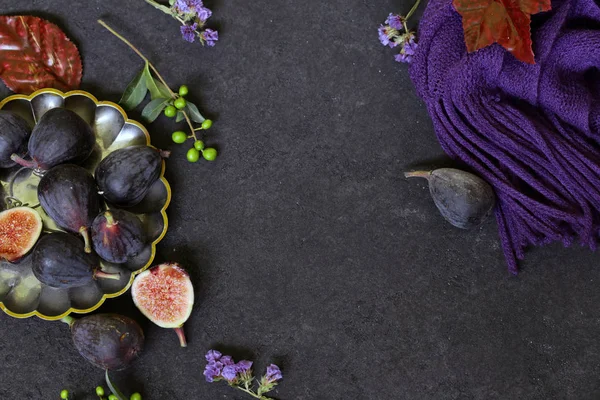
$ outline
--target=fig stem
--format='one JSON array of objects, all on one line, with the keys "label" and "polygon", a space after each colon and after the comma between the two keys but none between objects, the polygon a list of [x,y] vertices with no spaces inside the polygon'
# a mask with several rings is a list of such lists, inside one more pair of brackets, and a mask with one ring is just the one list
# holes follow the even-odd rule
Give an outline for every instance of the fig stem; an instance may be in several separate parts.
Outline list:
[{"label": "fig stem", "polygon": [[96,270],[94,274],[94,277],[97,278],[103,278],[108,279],[119,280],[120,278],[120,273],[108,273],[101,270]]},{"label": "fig stem", "polygon": [[162,150],[159,149],[159,151],[160,157],[164,159],[165,158],[169,158],[169,157],[171,153],[170,151]]},{"label": "fig stem", "polygon": [[419,177],[422,178],[429,179],[430,175],[431,175],[432,171],[414,171],[410,172],[405,172],[404,175],[407,178]]},{"label": "fig stem", "polygon": [[84,251],[87,253],[91,253],[91,245],[88,228],[84,226],[80,228],[79,232],[82,237],[83,237],[84,241]]},{"label": "fig stem", "polygon": [[59,321],[66,323],[70,326],[75,322],[75,318],[72,317],[68,315],[64,317]]},{"label": "fig stem", "polygon": [[114,220],[112,213],[108,211],[107,210],[104,214],[104,216],[106,220],[106,227],[109,228],[117,224]]},{"label": "fig stem", "polygon": [[30,161],[28,160],[23,159],[23,158],[16,154],[12,154],[10,158],[18,164],[24,167],[31,168],[35,168],[35,164],[33,160]]},{"label": "fig stem", "polygon": [[183,326],[181,326],[174,329],[180,341],[181,348],[182,347],[187,347],[187,343],[184,330],[183,331]]}]

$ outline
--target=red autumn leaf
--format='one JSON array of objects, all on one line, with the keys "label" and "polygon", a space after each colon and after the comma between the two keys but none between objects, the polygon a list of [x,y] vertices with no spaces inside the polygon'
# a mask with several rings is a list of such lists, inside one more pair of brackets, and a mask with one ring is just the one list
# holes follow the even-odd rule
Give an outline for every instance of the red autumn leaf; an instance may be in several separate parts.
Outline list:
[{"label": "red autumn leaf", "polygon": [[498,43],[512,53],[517,59],[531,64],[535,64],[532,46],[530,27],[530,15],[551,9],[551,0],[453,0],[454,7],[462,17],[463,30],[468,52],[472,52],[494,43]]},{"label": "red autumn leaf", "polygon": [[69,39],[59,27],[43,19],[30,16],[0,16],[0,77],[9,88],[16,93],[29,94],[39,89],[49,87],[65,91],[78,88],[81,80],[82,72],[82,65],[78,49]]}]

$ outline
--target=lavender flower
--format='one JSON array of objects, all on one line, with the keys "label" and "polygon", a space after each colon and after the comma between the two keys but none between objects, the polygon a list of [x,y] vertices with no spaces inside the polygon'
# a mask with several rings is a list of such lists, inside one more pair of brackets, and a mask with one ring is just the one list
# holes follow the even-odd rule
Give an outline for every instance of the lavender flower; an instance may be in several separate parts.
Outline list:
[{"label": "lavender flower", "polygon": [[204,22],[212,16],[212,11],[209,9],[205,7],[198,7],[200,8],[196,8],[196,12],[199,19],[203,22]]},{"label": "lavender flower", "polygon": [[177,0],[172,6],[177,12],[182,13],[187,13],[191,12],[190,6],[188,0]]},{"label": "lavender flower", "polygon": [[282,374],[278,366],[274,364],[269,365],[265,374],[260,380],[256,389],[252,388],[255,378],[252,371],[253,362],[245,360],[235,363],[232,357],[228,355],[223,355],[219,352],[214,350],[209,350],[206,355],[207,364],[204,371],[204,375],[208,383],[223,380],[228,382],[229,386],[243,391],[259,399],[269,399],[262,394],[270,392],[278,385],[277,381],[282,379]]},{"label": "lavender flower", "polygon": [[401,46],[400,53],[395,56],[396,62],[411,63],[419,45],[416,42],[414,32],[409,31],[407,27],[406,22],[412,15],[415,11],[420,1],[421,0],[417,0],[416,3],[406,16],[390,13],[385,21],[385,25],[382,24],[378,29],[379,39],[383,45],[393,48],[399,45]]},{"label": "lavender flower", "polygon": [[380,25],[379,30],[378,28],[380,42],[385,46],[388,46],[392,48],[398,44],[394,40],[398,35],[398,31],[395,29],[387,25]]},{"label": "lavender flower", "polygon": [[242,360],[235,365],[236,369],[236,372],[240,373],[244,373],[248,372],[251,368],[253,364],[253,362],[252,361]]},{"label": "lavender flower", "polygon": [[201,38],[205,41],[207,46],[211,47],[214,46],[216,41],[218,41],[218,32],[211,29],[206,29],[200,34]]},{"label": "lavender flower", "polygon": [[274,364],[270,364],[267,368],[267,371],[265,376],[267,380],[267,381],[272,382],[282,379],[282,374],[278,366]]},{"label": "lavender flower", "polygon": [[394,59],[398,62],[411,63],[417,49],[419,45],[415,41],[414,35],[411,34],[409,40],[403,43],[403,47],[400,54],[396,55]]},{"label": "lavender flower", "polygon": [[237,376],[236,368],[235,365],[228,365],[223,368],[222,374],[220,375],[228,381],[231,382],[235,380]]},{"label": "lavender flower", "polygon": [[178,13],[185,14],[196,12],[203,7],[203,0],[177,0],[173,5],[173,7]]},{"label": "lavender flower", "polygon": [[191,25],[183,25],[180,27],[181,33],[184,39],[185,40],[189,42],[194,42],[196,34],[196,30],[198,25],[199,24],[195,23]]},{"label": "lavender flower", "polygon": [[402,16],[395,14],[390,13],[388,17],[385,22],[389,26],[394,29],[399,30],[403,29],[403,23],[404,19]]},{"label": "lavender flower", "polygon": [[226,356],[222,356],[219,361],[225,366],[233,366],[235,363],[232,357],[228,355],[224,355]]},{"label": "lavender flower", "polygon": [[206,366],[203,374],[205,377],[207,382],[212,382],[217,379],[220,378],[222,370],[222,365],[219,365],[220,363],[214,361],[210,361]]},{"label": "lavender flower", "polygon": [[207,361],[218,361],[221,357],[222,355],[223,354],[215,350],[209,350],[206,355],[205,357]]}]

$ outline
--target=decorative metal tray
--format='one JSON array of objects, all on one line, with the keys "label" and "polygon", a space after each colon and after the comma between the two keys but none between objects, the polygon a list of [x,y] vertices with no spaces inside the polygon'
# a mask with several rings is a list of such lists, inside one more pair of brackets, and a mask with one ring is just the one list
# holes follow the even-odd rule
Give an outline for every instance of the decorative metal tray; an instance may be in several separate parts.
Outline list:
[{"label": "decorative metal tray", "polygon": [[[136,275],[149,267],[154,259],[157,244],[166,234],[168,223],[166,210],[171,198],[170,186],[164,177],[165,166],[164,161],[160,177],[140,204],[128,209],[138,215],[145,227],[150,240],[145,249],[133,260],[125,264],[113,264],[102,261],[102,269],[109,272],[120,272],[121,280],[99,279],[84,287],[65,289],[55,289],[42,284],[33,276],[29,255],[15,264],[0,260],[0,307],[5,313],[18,318],[26,318],[34,315],[46,320],[57,320],[71,313],[88,313],[98,308],[108,298],[116,297],[127,291]],[[112,151],[131,145],[150,145],[150,137],[143,125],[128,118],[124,110],[115,103],[97,100],[94,96],[86,92],[77,90],[66,93],[53,89],[41,89],[30,95],[13,95],[0,102],[0,109],[12,111],[23,117],[33,127],[44,113],[52,108],[63,107],[73,110],[91,125],[96,136],[96,148],[83,166],[93,173],[97,164]],[[0,208],[4,209],[11,205],[23,203],[35,208],[42,216],[45,231],[60,230],[44,212],[37,199],[37,184],[40,178],[29,169],[15,168],[0,170]]]}]

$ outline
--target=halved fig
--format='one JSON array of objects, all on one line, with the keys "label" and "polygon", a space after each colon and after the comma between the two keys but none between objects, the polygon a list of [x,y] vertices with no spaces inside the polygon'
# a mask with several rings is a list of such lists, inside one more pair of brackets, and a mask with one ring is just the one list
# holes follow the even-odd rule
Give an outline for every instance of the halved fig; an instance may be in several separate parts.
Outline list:
[{"label": "halved fig", "polygon": [[183,325],[190,316],[194,301],[194,290],[188,274],[178,263],[165,263],[151,268],[143,272],[136,277],[132,286],[132,294],[133,300],[138,309],[150,320],[157,325],[164,328],[174,328],[178,336],[182,347],[187,346]]},{"label": "halved fig", "polygon": [[40,216],[34,209],[27,207],[16,207],[0,213],[0,258],[5,259],[10,262],[17,261],[31,250],[40,236],[43,224]]}]

